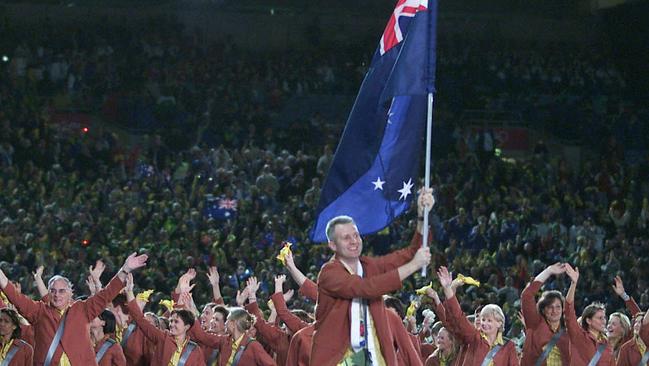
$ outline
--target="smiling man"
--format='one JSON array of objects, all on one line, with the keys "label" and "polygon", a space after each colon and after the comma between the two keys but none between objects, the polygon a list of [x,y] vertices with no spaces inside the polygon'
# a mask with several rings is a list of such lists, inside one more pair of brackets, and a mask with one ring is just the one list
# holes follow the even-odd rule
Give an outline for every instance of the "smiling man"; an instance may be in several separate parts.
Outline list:
[{"label": "smiling man", "polygon": [[361,256],[363,248],[363,242],[353,218],[346,216],[338,216],[328,222],[326,230],[329,248],[335,253],[332,259],[323,266],[318,277],[318,294],[315,329],[312,345],[310,364],[320,366],[337,365],[342,362],[352,365],[396,365],[397,361],[382,295],[399,289],[403,280],[430,262],[430,252],[428,248],[421,248],[423,228],[424,207],[432,208],[433,204],[432,190],[425,190],[418,199],[418,225],[410,246],[382,257]]},{"label": "smiling man", "polygon": [[145,265],[147,259],[146,255],[137,256],[134,252],[125,261],[120,270],[104,289],[84,301],[72,301],[73,292],[72,283],[65,277],[56,275],[48,281],[49,302],[34,301],[16,290],[4,273],[0,269],[0,286],[5,293],[8,299],[27,320],[33,325],[35,335],[34,366],[82,366],[97,365],[88,329],[89,323],[103,311],[108,303],[122,290],[126,281],[127,274]]}]

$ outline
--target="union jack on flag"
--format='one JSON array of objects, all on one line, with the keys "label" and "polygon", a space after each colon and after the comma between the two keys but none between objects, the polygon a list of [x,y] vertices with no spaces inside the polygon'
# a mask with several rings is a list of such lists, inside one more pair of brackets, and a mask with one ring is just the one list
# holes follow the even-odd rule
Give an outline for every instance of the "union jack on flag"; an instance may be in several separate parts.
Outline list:
[{"label": "union jack on flag", "polygon": [[417,12],[428,10],[428,0],[399,0],[394,10],[389,19],[380,41],[380,54],[383,55],[403,40],[403,33],[401,28],[400,19],[402,17],[406,17],[411,18],[415,16]]},{"label": "union jack on flag", "polygon": [[237,201],[238,200],[234,199],[222,198],[224,199],[219,200],[219,208],[221,209],[237,211]]}]

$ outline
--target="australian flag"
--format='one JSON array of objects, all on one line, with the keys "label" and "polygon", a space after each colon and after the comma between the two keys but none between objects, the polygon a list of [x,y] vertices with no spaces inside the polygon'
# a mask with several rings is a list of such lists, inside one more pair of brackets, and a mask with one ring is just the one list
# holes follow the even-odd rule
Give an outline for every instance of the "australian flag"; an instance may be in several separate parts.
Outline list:
[{"label": "australian flag", "polygon": [[234,219],[236,215],[237,211],[238,201],[232,198],[224,197],[215,198],[210,195],[206,198],[204,213],[205,217],[209,218],[213,218],[219,220],[225,220]]},{"label": "australian flag", "polygon": [[437,0],[399,0],[389,20],[354,104],[323,187],[317,211],[317,218],[311,233],[311,239],[316,242],[326,242],[325,228],[328,221],[339,214],[353,217],[361,234],[369,234],[381,230],[407,209],[414,194],[418,168],[425,133],[427,106],[427,95],[434,92],[436,60],[435,56]]}]

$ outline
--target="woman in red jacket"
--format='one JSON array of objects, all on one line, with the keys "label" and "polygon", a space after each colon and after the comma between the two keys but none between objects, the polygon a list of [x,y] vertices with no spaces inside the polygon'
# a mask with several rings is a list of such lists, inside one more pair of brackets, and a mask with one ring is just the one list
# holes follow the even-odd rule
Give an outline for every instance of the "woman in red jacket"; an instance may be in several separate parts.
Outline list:
[{"label": "woman in red jacket", "polygon": [[480,366],[484,364],[496,366],[518,366],[519,362],[515,346],[512,342],[504,342],[503,337],[505,318],[502,310],[497,304],[488,304],[480,311],[480,330],[476,329],[466,318],[461,309],[452,287],[452,276],[444,266],[438,270],[439,283],[443,286],[446,299],[444,303],[449,323],[456,323],[454,332],[458,340],[466,345],[466,351],[463,366]]},{"label": "woman in red jacket", "polygon": [[566,297],[566,302],[564,308],[564,316],[566,327],[570,340],[571,366],[585,366],[589,365],[606,366],[614,366],[615,362],[612,349],[608,343],[606,336],[606,314],[604,305],[599,303],[594,303],[587,306],[582,313],[580,323],[578,323],[574,306],[574,302],[576,287],[579,277],[579,273],[578,268],[573,269],[567,262],[565,265],[565,272],[571,280],[571,284]]},{"label": "woman in red jacket", "polygon": [[90,322],[90,336],[93,343],[96,356],[96,360],[99,366],[126,366],[126,359],[124,355],[123,350],[119,342],[115,340],[116,319],[113,313],[109,310],[105,310],[96,318]]},{"label": "woman in red jacket", "polygon": [[455,339],[451,333],[446,328],[442,327],[439,331],[436,338],[436,350],[430,355],[426,361],[425,366],[452,366],[457,365],[459,348]]},{"label": "woman in red jacket", "polygon": [[24,341],[19,339],[21,335],[20,320],[18,313],[14,310],[3,307],[0,311],[0,364],[10,366],[33,365],[33,350],[31,346]]},{"label": "woman in red jacket", "polygon": [[153,354],[150,366],[205,366],[205,361],[204,356],[200,348],[197,344],[190,340],[187,333],[190,328],[197,323],[192,313],[187,310],[172,310],[169,322],[169,330],[164,331],[157,328],[147,320],[136,302],[133,292],[133,282],[132,275],[129,274],[126,286],[126,293],[127,297],[129,314],[133,319],[144,334],[155,346],[156,350]]},{"label": "woman in red jacket", "polygon": [[634,318],[633,333],[633,337],[622,345],[617,360],[617,366],[638,366],[647,348],[640,336],[640,332],[645,312],[638,312]]}]

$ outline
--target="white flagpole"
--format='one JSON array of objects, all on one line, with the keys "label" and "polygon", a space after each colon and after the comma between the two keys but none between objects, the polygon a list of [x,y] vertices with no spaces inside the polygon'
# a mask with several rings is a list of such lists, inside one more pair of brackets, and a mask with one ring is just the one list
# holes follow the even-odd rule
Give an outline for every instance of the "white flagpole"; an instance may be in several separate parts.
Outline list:
[{"label": "white flagpole", "polygon": [[[433,108],[433,92],[428,92],[427,118],[426,141],[425,175],[425,189],[430,188],[430,177],[431,155],[431,145]],[[425,206],[424,210],[423,233],[423,247],[427,247],[428,244],[429,208]],[[427,266],[422,267],[421,276],[426,277],[427,275]]]}]

